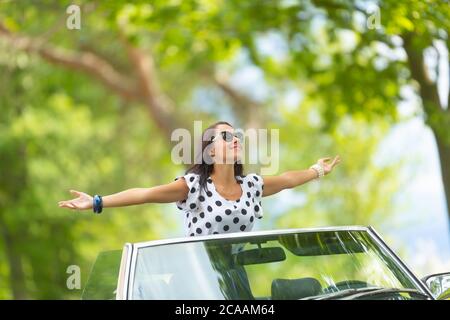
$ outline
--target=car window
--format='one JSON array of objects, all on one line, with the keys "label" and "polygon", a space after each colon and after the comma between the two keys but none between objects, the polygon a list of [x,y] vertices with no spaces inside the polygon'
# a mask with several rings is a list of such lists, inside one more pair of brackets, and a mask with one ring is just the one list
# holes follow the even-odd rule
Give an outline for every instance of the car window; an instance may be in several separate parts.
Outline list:
[{"label": "car window", "polygon": [[118,276],[119,273],[122,250],[114,250],[112,251],[108,251],[102,252],[98,255],[89,275],[89,276],[81,297],[84,300],[111,300],[115,299]]}]

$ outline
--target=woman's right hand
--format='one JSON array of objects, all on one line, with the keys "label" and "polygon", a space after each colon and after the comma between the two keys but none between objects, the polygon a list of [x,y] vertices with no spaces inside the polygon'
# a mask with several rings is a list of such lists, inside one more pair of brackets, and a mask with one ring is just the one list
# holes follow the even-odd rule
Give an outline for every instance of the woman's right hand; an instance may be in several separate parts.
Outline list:
[{"label": "woman's right hand", "polygon": [[93,197],[83,192],[81,192],[74,190],[70,190],[70,192],[74,195],[78,196],[78,197],[71,200],[62,201],[58,202],[59,207],[64,208],[68,208],[72,209],[81,210],[91,209],[93,206]]}]

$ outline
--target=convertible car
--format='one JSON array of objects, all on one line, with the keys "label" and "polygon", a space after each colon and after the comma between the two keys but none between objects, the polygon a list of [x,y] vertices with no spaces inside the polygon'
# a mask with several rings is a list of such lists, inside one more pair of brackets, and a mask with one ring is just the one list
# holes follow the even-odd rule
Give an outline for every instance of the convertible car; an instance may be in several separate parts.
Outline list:
[{"label": "convertible car", "polygon": [[102,252],[97,258],[82,294],[82,299],[159,299],[182,300],[186,299],[219,300],[246,300],[357,299],[422,300],[448,299],[450,295],[450,273],[438,274],[419,279],[383,240],[373,227],[349,226],[306,229],[296,229],[246,232],[160,240],[137,243],[127,243],[122,250]]}]

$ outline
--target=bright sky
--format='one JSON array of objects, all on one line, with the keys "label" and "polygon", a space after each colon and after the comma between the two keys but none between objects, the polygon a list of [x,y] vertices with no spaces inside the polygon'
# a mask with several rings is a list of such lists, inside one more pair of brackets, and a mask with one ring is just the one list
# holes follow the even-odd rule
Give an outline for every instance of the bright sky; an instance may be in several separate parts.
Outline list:
[{"label": "bright sky", "polygon": [[450,270],[450,228],[448,222],[445,196],[443,186],[437,149],[434,137],[430,129],[426,127],[421,119],[415,118],[408,121],[394,126],[384,140],[380,147],[379,156],[388,157],[394,161],[406,155],[411,159],[399,174],[405,174],[413,177],[407,188],[399,191],[396,197],[397,207],[392,227],[385,226],[385,230],[379,232],[394,239],[393,247],[407,248],[407,254],[403,258],[423,275],[429,270],[439,272]]}]

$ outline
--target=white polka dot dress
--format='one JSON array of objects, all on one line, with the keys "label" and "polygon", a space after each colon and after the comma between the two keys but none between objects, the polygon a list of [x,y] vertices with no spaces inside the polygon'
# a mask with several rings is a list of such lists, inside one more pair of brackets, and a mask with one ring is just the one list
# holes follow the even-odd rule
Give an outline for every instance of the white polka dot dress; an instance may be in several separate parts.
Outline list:
[{"label": "white polka dot dress", "polygon": [[256,219],[261,219],[263,216],[263,210],[261,205],[261,201],[264,184],[262,177],[253,172],[244,176],[236,176],[236,179],[240,185],[243,191],[240,199],[234,200],[228,200],[221,196],[216,190],[211,177],[207,177],[206,190],[201,188],[199,183],[200,175],[193,173],[189,173],[183,176],[179,176],[174,179],[177,180],[184,177],[189,190],[187,199],[176,202],[177,208],[183,212],[185,231],[186,236],[190,236],[250,231],[254,224]]}]

